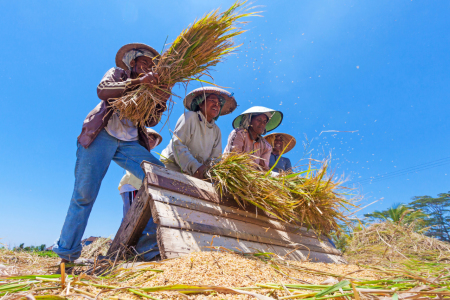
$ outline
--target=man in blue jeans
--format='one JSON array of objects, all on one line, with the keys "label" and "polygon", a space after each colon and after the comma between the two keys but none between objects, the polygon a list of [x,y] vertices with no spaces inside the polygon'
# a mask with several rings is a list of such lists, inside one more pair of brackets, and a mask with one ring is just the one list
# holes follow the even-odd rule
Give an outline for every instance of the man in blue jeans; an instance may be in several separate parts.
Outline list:
[{"label": "man in blue jeans", "polygon": [[[53,249],[62,259],[62,263],[71,262],[80,257],[82,248],[81,241],[94,203],[98,194],[101,183],[112,160],[120,166],[129,171],[140,180],[144,180],[144,173],[139,164],[144,160],[163,166],[165,166],[150,153],[150,144],[146,131],[126,119],[120,120],[119,115],[110,108],[111,102],[120,97],[126,92],[142,84],[153,85],[158,85],[158,75],[150,71],[154,65],[153,59],[160,54],[154,49],[148,45],[135,43],[123,46],[116,55],[116,67],[109,70],[104,76],[97,88],[98,97],[102,100],[88,115],[84,121],[81,134],[78,139],[77,159],[75,169],[75,182],[73,194],[60,237]],[[146,125],[151,128],[157,124],[166,108],[166,104],[156,107],[155,112],[156,118],[147,119]],[[163,93],[166,101],[171,95]]]}]

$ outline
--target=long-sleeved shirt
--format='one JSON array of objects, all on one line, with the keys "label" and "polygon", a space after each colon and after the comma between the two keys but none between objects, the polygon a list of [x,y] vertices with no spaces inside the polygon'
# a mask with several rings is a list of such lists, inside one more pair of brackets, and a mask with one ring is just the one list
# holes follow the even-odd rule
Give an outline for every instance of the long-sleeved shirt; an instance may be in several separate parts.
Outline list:
[{"label": "long-sleeved shirt", "polygon": [[264,138],[260,136],[256,140],[252,140],[248,131],[244,129],[238,128],[232,131],[229,136],[227,145],[223,153],[251,153],[252,156],[256,157],[255,162],[261,166],[266,170],[270,169],[269,168],[269,163],[270,155],[272,151],[272,147]]},{"label": "long-sleeved shirt", "polygon": [[[109,106],[110,102],[117,98],[121,97],[127,90],[127,84],[131,79],[131,75],[129,70],[124,70],[118,67],[108,70],[97,87],[97,92],[98,96],[102,101],[88,114],[83,123],[81,134],[79,135],[78,140],[81,145],[86,148],[92,143],[103,128],[108,124],[113,112]],[[150,145],[146,133],[138,127],[138,137],[139,143],[150,151]],[[148,122],[147,126],[151,127],[156,125],[160,119],[156,120],[150,119]],[[166,107],[157,107],[157,114],[160,116]]]},{"label": "long-sleeved shirt", "polygon": [[[291,170],[292,167],[289,158],[283,157],[281,157],[276,165],[273,169],[274,172],[278,172],[279,173],[282,171],[286,172],[287,171]],[[271,169],[279,157],[279,155],[274,155],[276,154],[271,153],[270,157],[269,166]]]},{"label": "long-sleeved shirt", "polygon": [[196,112],[188,111],[181,115],[177,123],[171,140],[168,146],[162,152],[161,160],[168,169],[193,175],[201,165],[209,161],[214,160],[220,157],[222,153],[221,131],[214,121],[209,124],[201,112]]}]

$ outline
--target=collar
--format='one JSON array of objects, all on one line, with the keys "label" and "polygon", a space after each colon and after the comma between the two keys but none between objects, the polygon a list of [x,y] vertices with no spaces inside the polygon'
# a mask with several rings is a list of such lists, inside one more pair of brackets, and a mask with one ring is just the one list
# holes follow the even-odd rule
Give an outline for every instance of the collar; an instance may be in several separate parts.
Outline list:
[{"label": "collar", "polygon": [[253,139],[253,135],[250,130],[246,129],[246,131],[247,131],[249,135],[251,140],[255,142],[260,142],[262,137],[260,136],[262,135],[257,135],[256,139]]},{"label": "collar", "polygon": [[208,128],[213,128],[215,124],[215,120],[214,119],[209,123],[206,118],[201,111],[197,111],[198,118],[200,122],[204,123]]}]

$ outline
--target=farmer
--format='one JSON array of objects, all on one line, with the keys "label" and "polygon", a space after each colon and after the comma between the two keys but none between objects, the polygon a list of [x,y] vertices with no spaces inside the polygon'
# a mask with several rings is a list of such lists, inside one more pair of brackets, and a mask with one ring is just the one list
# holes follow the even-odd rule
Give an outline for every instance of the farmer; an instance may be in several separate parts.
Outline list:
[{"label": "farmer", "polygon": [[255,157],[255,162],[264,170],[269,170],[269,161],[272,148],[270,144],[264,139],[263,135],[279,126],[283,118],[283,114],[279,111],[259,106],[254,106],[235,118],[232,124],[234,129],[230,134],[228,138],[228,143],[223,153],[251,153],[251,155]]},{"label": "farmer", "polygon": [[[128,171],[126,173],[122,178],[119,184],[118,189],[123,201],[123,218],[126,215],[136,195],[142,184],[142,180],[138,178]],[[150,149],[152,150],[162,142],[162,137],[159,133],[154,130],[150,128],[146,128]]]},{"label": "farmer", "polygon": [[279,156],[286,154],[295,147],[296,141],[294,137],[288,134],[282,133],[272,133],[264,137],[272,147],[272,152],[270,156],[269,167],[272,168],[276,163],[276,165],[273,169],[274,172],[286,172],[291,171],[292,167],[289,158]]},{"label": "farmer", "polygon": [[186,173],[202,180],[210,162],[220,157],[222,153],[221,131],[215,123],[219,116],[228,114],[234,111],[237,106],[236,100],[228,91],[218,88],[209,86],[196,89],[191,92],[185,97],[184,102],[185,107],[188,111],[182,114],[177,123],[171,140],[167,147],[162,151],[161,158],[168,169]]},{"label": "farmer", "polygon": [[[109,108],[110,103],[125,93],[141,84],[158,85],[158,75],[151,72],[154,58],[159,55],[157,51],[144,44],[129,44],[120,48],[116,56],[116,67],[111,69],[105,74],[97,88],[97,94],[102,101],[90,112],[84,121],[81,133],[78,138],[77,159],[75,169],[75,183],[72,197],[60,237],[53,249],[62,259],[62,262],[72,262],[80,256],[82,248],[81,242],[88,220],[91,211],[99,191],[102,180],[112,160],[142,181],[144,177],[144,173],[140,167],[140,163],[144,160],[157,164],[163,165],[149,152],[151,148],[149,138],[146,132],[128,120],[122,119]],[[165,104],[155,109],[155,117],[148,119],[146,125],[151,127],[157,124],[166,108]],[[159,94],[167,99],[171,96],[167,94]]]}]

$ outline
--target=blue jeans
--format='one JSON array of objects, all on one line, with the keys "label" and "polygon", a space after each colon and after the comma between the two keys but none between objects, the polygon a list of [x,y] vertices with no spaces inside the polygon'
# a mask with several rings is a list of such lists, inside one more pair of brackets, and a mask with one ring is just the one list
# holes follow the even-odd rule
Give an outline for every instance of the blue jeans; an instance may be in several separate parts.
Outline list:
[{"label": "blue jeans", "polygon": [[[81,242],[91,211],[97,196],[103,179],[112,160],[116,162],[119,166],[129,171],[142,181],[145,175],[139,164],[145,160],[158,165],[164,166],[161,162],[154,157],[147,149],[140,145],[138,141],[121,141],[110,135],[103,129],[90,146],[86,149],[78,143],[77,158],[75,169],[75,183],[72,197],[64,224],[62,229],[60,238],[52,250],[62,258],[72,261],[80,257],[82,248]],[[152,223],[154,228],[156,224]]]}]

